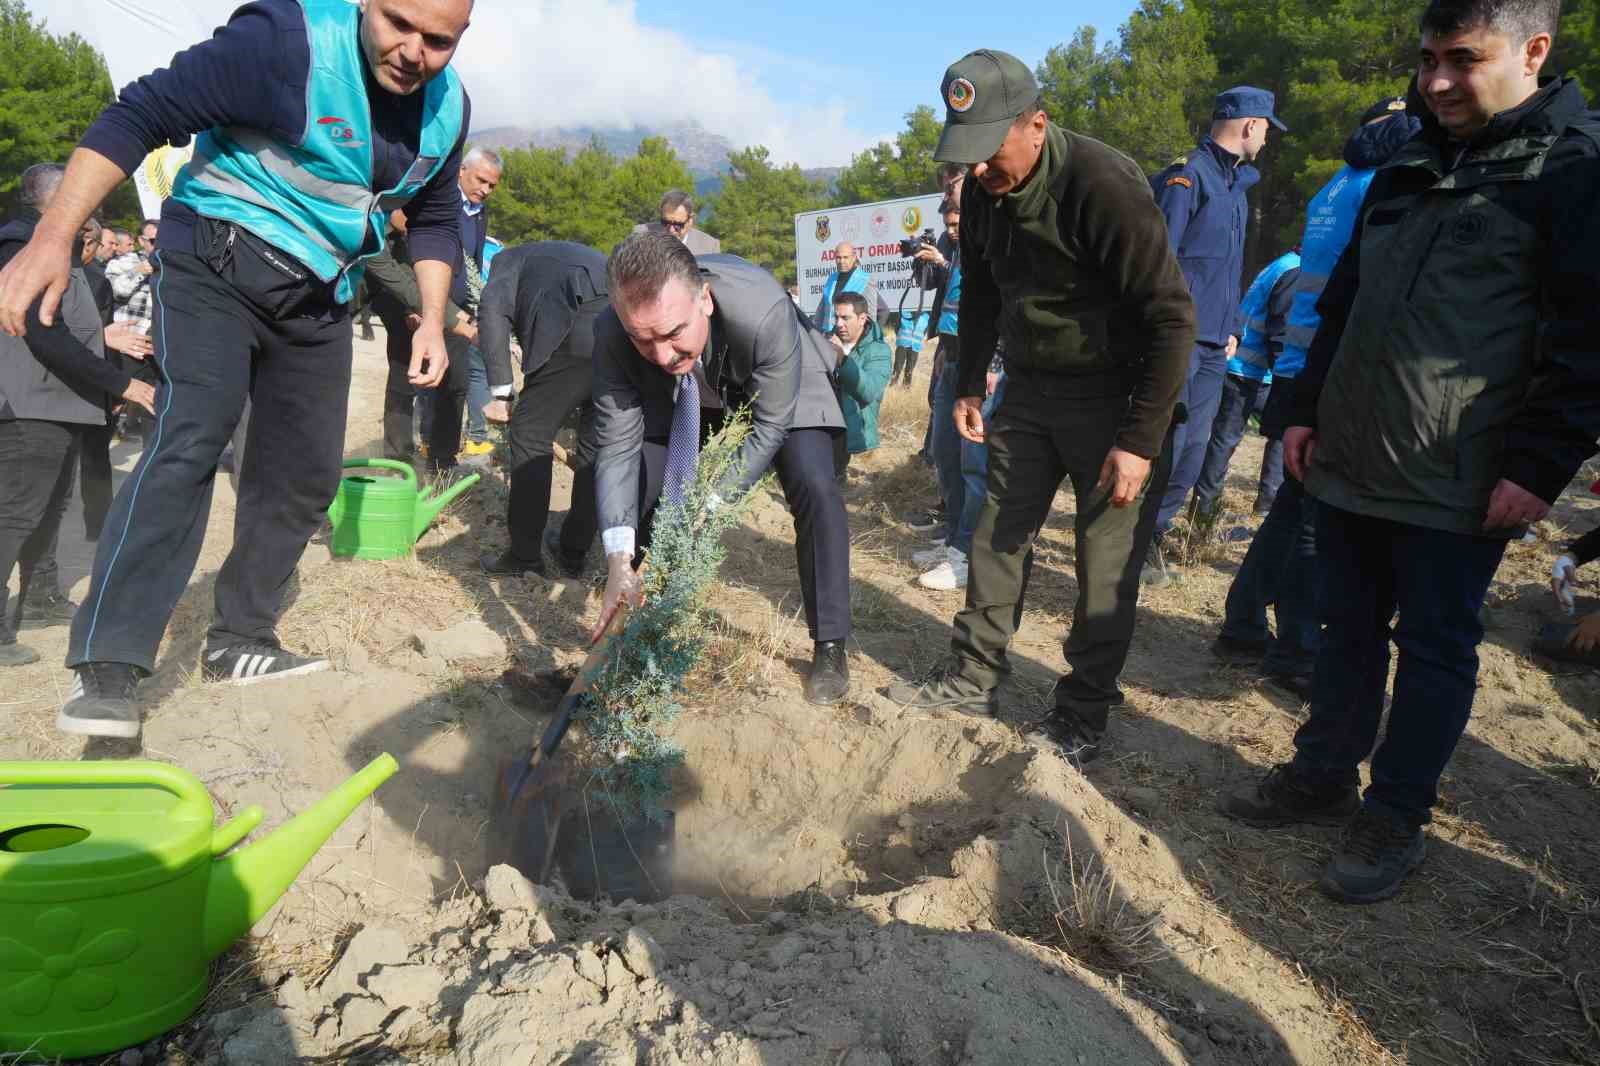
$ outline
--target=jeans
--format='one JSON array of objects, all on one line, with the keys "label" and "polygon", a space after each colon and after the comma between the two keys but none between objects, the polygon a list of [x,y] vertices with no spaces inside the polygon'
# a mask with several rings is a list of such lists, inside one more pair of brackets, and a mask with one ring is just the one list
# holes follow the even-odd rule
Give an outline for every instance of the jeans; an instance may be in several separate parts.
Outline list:
[{"label": "jeans", "polygon": [[[1312,670],[1320,644],[1320,628],[1317,618],[1318,571],[1316,542],[1318,502],[1304,492],[1302,484],[1291,477],[1285,480],[1255,537],[1229,590],[1221,632],[1224,636],[1250,642],[1269,641],[1264,668],[1270,673],[1303,674]],[[1277,636],[1268,631],[1266,610],[1269,604],[1275,606]]]},{"label": "jeans", "polygon": [[51,421],[0,419],[0,644],[12,644],[15,639],[8,613],[7,583],[13,566],[21,565],[21,600],[29,595],[38,565],[49,555],[71,488],[81,432],[88,427]]},{"label": "jeans", "polygon": [[1175,429],[1172,473],[1160,503],[1156,525],[1157,536],[1166,533],[1200,476],[1211,434],[1211,427],[1221,401],[1227,358],[1222,348],[1197,343],[1191,352],[1187,381],[1180,398],[1187,412],[1186,421]]},{"label": "jeans", "polygon": [[[1230,374],[1225,379],[1200,475],[1195,485],[1195,496],[1201,510],[1209,511],[1221,495],[1231,459],[1247,430],[1249,417],[1264,410],[1272,385]],[[1257,499],[1267,505],[1274,499],[1284,479],[1281,438],[1267,442],[1258,482]],[[1293,378],[1283,380],[1283,388],[1293,388]]]},{"label": "jeans", "polygon": [[965,491],[961,468],[961,439],[956,431],[953,418],[959,357],[959,349],[956,337],[941,334],[940,343],[943,365],[936,388],[932,411],[931,451],[944,508],[945,526],[943,533],[946,543],[954,543],[958,537],[964,504]]},{"label": "jeans", "polygon": [[[988,466],[988,444],[976,444],[961,437],[960,444],[960,465],[964,488],[963,508],[955,540],[947,542],[965,555],[970,555],[972,539],[985,501]],[[1001,374],[994,391],[985,400],[982,406],[982,415],[985,428],[989,426],[993,413],[1002,403],[1005,390],[1005,376]]]},{"label": "jeans", "polygon": [[252,404],[247,445],[241,461],[233,545],[215,580],[215,616],[207,641],[213,649],[247,641],[272,641],[283,594],[310,537],[321,526],[340,482],[352,364],[352,331],[348,319],[268,318],[196,256],[162,250],[154,277],[154,354],[164,381],[156,396],[157,423],[149,446],[116,497],[99,540],[88,595],[73,620],[67,663],[116,662],[151,670],[164,630],[193,572],[204,539],[218,460],[234,432],[248,396]]},{"label": "jeans", "polygon": [[[1319,507],[1317,546],[1321,583],[1319,610],[1325,629],[1316,662],[1310,716],[1296,734],[1295,768],[1329,782],[1355,783],[1359,763],[1372,752],[1371,781],[1364,806],[1417,827],[1427,822],[1437,798],[1437,783],[1467,724],[1476,690],[1477,646],[1484,635],[1479,611],[1508,541],[1447,532],[1356,514],[1322,503]],[[1392,639],[1400,654],[1386,732],[1379,742]]]},{"label": "jeans", "polygon": [[488,429],[484,409],[493,398],[488,384],[485,360],[481,351],[474,344],[468,350],[467,432],[466,439],[476,442],[487,441]]}]

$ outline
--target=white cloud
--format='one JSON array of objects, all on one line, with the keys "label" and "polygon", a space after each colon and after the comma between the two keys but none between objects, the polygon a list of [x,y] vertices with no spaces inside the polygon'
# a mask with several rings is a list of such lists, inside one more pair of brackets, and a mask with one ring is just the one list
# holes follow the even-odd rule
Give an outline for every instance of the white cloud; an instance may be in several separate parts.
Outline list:
[{"label": "white cloud", "polygon": [[[810,166],[844,164],[854,152],[882,138],[852,124],[846,100],[801,89],[802,105],[781,106],[762,82],[756,69],[775,69],[753,61],[760,54],[726,43],[707,49],[671,29],[641,23],[632,0],[481,0],[455,62],[473,97],[476,126],[512,125],[540,128],[588,125],[607,127],[647,126],[691,120],[739,145],[766,144],[776,160]],[[55,0],[47,6],[52,31],[78,31],[105,53],[118,86],[158,64],[187,43],[201,39],[235,7],[238,0]],[[827,85],[827,76],[812,73],[812,86]],[[800,73],[791,66],[775,68],[788,78]]]}]

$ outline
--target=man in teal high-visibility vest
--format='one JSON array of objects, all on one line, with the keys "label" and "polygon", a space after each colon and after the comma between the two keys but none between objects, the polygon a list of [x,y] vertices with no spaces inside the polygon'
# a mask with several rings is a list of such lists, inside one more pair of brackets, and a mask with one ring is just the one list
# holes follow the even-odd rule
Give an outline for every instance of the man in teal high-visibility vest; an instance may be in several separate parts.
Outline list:
[{"label": "man in teal high-visibility vest", "polygon": [[87,132],[29,245],[0,274],[0,329],[17,336],[28,316],[51,322],[67,277],[69,241],[85,217],[158,145],[196,143],[163,211],[151,285],[153,358],[161,373],[154,430],[142,459],[119,493],[98,546],[89,593],[74,621],[66,662],[78,676],[56,724],[71,734],[133,738],[140,730],[134,687],[152,669],[162,634],[196,564],[204,538],[216,464],[249,398],[252,412],[240,478],[234,545],[215,582],[216,611],[200,666],[205,680],[246,684],[328,668],[328,662],[283,650],[273,631],[285,587],[339,484],[352,356],[350,305],[365,259],[384,248],[387,212],[405,211],[423,319],[413,337],[410,376],[417,386],[436,385],[447,366],[442,317],[460,242],[456,180],[470,105],[449,63],[468,23],[472,0],[259,0],[240,8],[212,38],[178,54],[169,66],[131,83]]},{"label": "man in teal high-visibility vest", "polygon": [[835,251],[836,269],[825,281],[819,302],[811,318],[818,330],[826,334],[832,333],[834,326],[834,302],[838,295],[845,293],[859,293],[867,300],[869,317],[876,319],[879,305],[878,288],[864,265],[860,264],[857,249],[848,240],[838,245]]}]

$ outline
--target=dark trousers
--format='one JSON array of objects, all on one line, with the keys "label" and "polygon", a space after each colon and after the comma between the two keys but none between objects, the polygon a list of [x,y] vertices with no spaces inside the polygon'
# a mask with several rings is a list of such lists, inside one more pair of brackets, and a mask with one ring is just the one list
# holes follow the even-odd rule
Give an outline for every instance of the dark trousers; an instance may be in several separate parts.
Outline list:
[{"label": "dark trousers", "polygon": [[1056,706],[1076,713],[1095,728],[1104,728],[1109,708],[1122,699],[1118,683],[1133,637],[1141,568],[1154,528],[1154,507],[1143,505],[1150,494],[1159,494],[1170,471],[1170,435],[1138,502],[1123,508],[1111,507],[1108,491],[1096,487],[1104,460],[1113,445],[1128,404],[1128,395],[1083,395],[1081,385],[1065,375],[1014,374],[987,430],[988,470],[986,497],[972,542],[966,606],[955,618],[952,648],[962,676],[985,690],[994,689],[1006,667],[1006,649],[1018,623],[1032,543],[1064,478],[1070,478],[1076,495],[1076,572],[1078,596],[1063,653],[1072,670],[1056,684]]},{"label": "dark trousers", "polygon": [[[1193,490],[1201,510],[1210,510],[1220,497],[1231,460],[1248,427],[1249,418],[1263,411],[1271,389],[1271,384],[1226,374],[1200,474]],[[1257,500],[1270,506],[1284,480],[1282,438],[1267,441],[1258,481]],[[1292,379],[1285,379],[1284,386],[1292,388]]]},{"label": "dark trousers", "polygon": [[[849,583],[850,537],[845,507],[833,470],[833,436],[844,434],[844,429],[798,428],[791,430],[773,463],[786,498],[796,530],[796,559],[808,629],[813,642],[846,640],[851,633]],[[641,467],[640,544],[647,545],[656,503],[661,495],[667,440],[645,440]]]},{"label": "dark trousers", "polygon": [[904,386],[909,386],[920,354],[920,348],[904,347],[895,347],[891,375],[889,381],[891,385],[897,381]]},{"label": "dark trousers", "polygon": [[252,409],[240,476],[233,546],[215,581],[215,615],[207,643],[222,646],[247,640],[272,640],[284,590],[311,535],[321,525],[340,479],[352,355],[352,334],[348,318],[271,320],[195,256],[163,250],[155,259],[153,343],[164,382],[157,394],[156,425],[142,458],[116,497],[97,548],[89,594],[74,618],[66,665],[117,661],[150,670],[167,622],[194,569],[204,538],[218,460],[234,431],[248,395]]},{"label": "dark trousers", "polygon": [[961,517],[965,504],[965,486],[961,466],[961,439],[954,425],[953,413],[956,399],[959,353],[959,345],[956,336],[940,335],[939,347],[942,363],[932,400],[931,453],[944,510],[945,524],[942,534],[947,544],[955,544],[960,534]]},{"label": "dark trousers", "polygon": [[[1321,643],[1317,609],[1319,574],[1317,564],[1317,501],[1306,494],[1300,482],[1290,476],[1284,480],[1228,591],[1222,635],[1246,641],[1269,641],[1265,667],[1270,672],[1302,674],[1312,670]],[[1268,630],[1266,609],[1275,606],[1276,637]]]},{"label": "dark trousers", "polygon": [[461,447],[464,408],[467,398],[471,372],[471,343],[466,339],[447,331],[445,335],[448,363],[446,373],[435,394],[431,425],[428,429],[430,460],[435,467],[448,467],[454,464],[455,458]]},{"label": "dark trousers", "polygon": [[38,563],[49,556],[71,487],[81,426],[51,421],[8,419],[0,422],[0,644],[15,641],[6,585],[13,567],[20,564],[22,600],[36,579]]},{"label": "dark trousers", "polygon": [[71,500],[72,476],[74,465],[77,471],[86,540],[94,543],[100,535],[112,501],[113,475],[110,453],[113,428],[102,425],[86,425],[78,427],[77,462],[69,465],[67,489],[51,504],[55,513],[52,519],[53,534],[47,547],[33,569],[33,578],[24,594],[38,596],[62,593],[57,556],[60,528]]},{"label": "dark trousers", "polygon": [[1226,373],[1227,358],[1224,349],[1197,343],[1191,352],[1188,374],[1181,399],[1187,413],[1186,421],[1175,428],[1172,470],[1159,506],[1156,528],[1158,533],[1166,533],[1199,478],[1211,435],[1212,425],[1220,405]]},{"label": "dark trousers", "polygon": [[414,440],[413,413],[418,392],[408,378],[412,347],[412,332],[402,327],[398,328],[385,318],[386,350],[388,369],[384,401],[383,424],[384,451],[387,458],[409,463],[413,461],[415,448]]},{"label": "dark trousers", "polygon": [[[1323,642],[1316,661],[1310,717],[1295,735],[1295,766],[1323,779],[1355,783],[1359,763],[1372,753],[1371,782],[1364,805],[1417,826],[1427,822],[1437,798],[1437,782],[1466,727],[1475,693],[1482,625],[1479,617],[1486,593],[1508,542],[1441,531],[1355,514],[1321,503],[1317,538]],[[1387,731],[1373,752],[1383,714],[1392,638],[1399,652]]]},{"label": "dark trousers", "polygon": [[596,536],[598,521],[593,464],[597,449],[591,393],[593,360],[558,349],[542,367],[526,375],[508,430],[508,451],[511,468],[508,519],[511,553],[519,559],[531,562],[542,559],[542,541],[548,519],[554,460],[551,446],[562,423],[576,409],[579,413],[576,467],[571,504],[561,531],[561,562],[568,567],[580,567]]}]

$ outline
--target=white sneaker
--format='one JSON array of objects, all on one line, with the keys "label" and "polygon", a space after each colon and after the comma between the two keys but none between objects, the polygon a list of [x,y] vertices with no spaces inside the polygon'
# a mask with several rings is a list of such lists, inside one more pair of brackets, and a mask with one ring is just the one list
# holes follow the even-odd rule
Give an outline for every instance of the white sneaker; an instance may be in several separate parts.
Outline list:
[{"label": "white sneaker", "polygon": [[932,567],[946,560],[948,552],[943,540],[939,540],[930,548],[914,553],[912,557],[912,564],[921,570]]},{"label": "white sneaker", "polygon": [[967,584],[969,565],[967,556],[955,549],[950,548],[946,560],[918,577],[918,584],[927,589],[938,591],[956,591],[964,588]]}]

